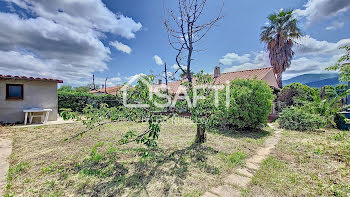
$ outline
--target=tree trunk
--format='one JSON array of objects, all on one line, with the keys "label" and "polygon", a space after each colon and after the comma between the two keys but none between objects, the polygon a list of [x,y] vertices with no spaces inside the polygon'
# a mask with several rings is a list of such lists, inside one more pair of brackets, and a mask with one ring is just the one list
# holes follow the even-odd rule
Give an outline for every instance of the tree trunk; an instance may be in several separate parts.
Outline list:
[{"label": "tree trunk", "polygon": [[204,129],[203,125],[199,124],[197,124],[197,131],[196,138],[195,142],[200,144],[205,142],[206,140],[205,127]]},{"label": "tree trunk", "polygon": [[187,77],[189,84],[190,88],[192,88],[192,83],[191,68],[191,63],[192,57],[191,59],[193,49],[192,46],[191,40],[189,46],[190,44],[190,46],[188,50],[187,65]]},{"label": "tree trunk", "polygon": [[282,88],[282,73],[277,73],[276,76],[277,74],[276,78],[277,76],[277,81],[279,88]]}]

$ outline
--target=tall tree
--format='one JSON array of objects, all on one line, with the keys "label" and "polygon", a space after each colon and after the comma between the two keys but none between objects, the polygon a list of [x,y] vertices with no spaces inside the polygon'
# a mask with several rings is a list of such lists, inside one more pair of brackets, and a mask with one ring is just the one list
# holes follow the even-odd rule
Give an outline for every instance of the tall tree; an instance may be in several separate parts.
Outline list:
[{"label": "tall tree", "polygon": [[[193,52],[199,51],[201,50],[195,49],[195,45],[205,37],[210,29],[221,19],[224,17],[221,13],[222,7],[217,16],[212,19],[205,22],[201,21],[205,11],[207,0],[177,0],[177,9],[168,9],[164,8],[165,15],[164,24],[166,29],[168,33],[168,39],[171,47],[177,51],[176,61],[178,66],[178,70],[180,70],[186,74],[189,83],[189,87],[192,88],[192,76],[191,65]],[[200,124],[197,124],[197,137],[196,141],[202,144],[205,140],[204,128],[202,128]],[[183,68],[182,63],[183,56],[185,60],[185,68]]]},{"label": "tall tree", "polygon": [[294,55],[292,48],[294,43],[293,39],[299,38],[302,35],[300,30],[297,25],[297,20],[293,16],[293,10],[285,10],[281,9],[281,10],[268,16],[268,24],[262,27],[262,31],[260,36],[260,40],[266,44],[269,54],[270,64],[274,69],[279,87],[282,87],[282,74],[286,69],[290,67],[292,59]]}]

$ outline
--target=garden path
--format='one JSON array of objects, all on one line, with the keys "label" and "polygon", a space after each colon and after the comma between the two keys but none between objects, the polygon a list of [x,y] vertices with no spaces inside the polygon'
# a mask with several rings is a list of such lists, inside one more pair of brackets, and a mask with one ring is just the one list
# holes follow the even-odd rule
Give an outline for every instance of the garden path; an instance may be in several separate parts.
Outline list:
[{"label": "garden path", "polygon": [[236,197],[241,196],[241,191],[246,188],[250,181],[253,176],[259,168],[260,164],[267,158],[271,151],[279,141],[281,137],[281,129],[278,129],[273,123],[268,125],[275,130],[274,134],[266,139],[263,147],[259,148],[254,155],[246,160],[246,166],[241,168],[236,169],[234,173],[228,176],[224,179],[225,184],[218,187],[212,188],[202,196],[204,197]]},{"label": "garden path", "polygon": [[4,196],[5,188],[6,187],[7,175],[9,167],[9,161],[8,159],[12,151],[12,141],[8,135],[8,134],[5,133],[5,129],[1,128],[1,125],[0,128],[0,196]]}]

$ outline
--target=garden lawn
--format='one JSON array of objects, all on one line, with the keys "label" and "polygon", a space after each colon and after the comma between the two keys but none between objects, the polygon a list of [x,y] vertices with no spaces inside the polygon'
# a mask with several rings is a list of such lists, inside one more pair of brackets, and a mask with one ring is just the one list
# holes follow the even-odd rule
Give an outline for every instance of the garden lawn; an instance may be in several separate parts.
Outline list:
[{"label": "garden lawn", "polygon": [[71,137],[85,129],[81,123],[22,128],[7,127],[5,132],[11,132],[13,139],[13,152],[10,158],[10,167],[6,195],[11,196],[98,196],[199,196],[211,188],[223,184],[223,178],[234,171],[234,168],[244,164],[244,160],[253,154],[258,147],[262,146],[265,138],[272,133],[269,128],[259,131],[247,131],[243,132],[225,131],[207,133],[207,142],[201,146],[193,144],[197,128],[187,119],[179,118],[174,122],[170,120],[162,125],[159,140],[159,149],[149,152],[148,158],[143,158],[145,147],[134,143],[123,145],[117,143],[124,133],[130,129],[142,133],[147,127],[145,123],[125,122],[106,124],[101,130],[90,131],[80,137],[72,139]]},{"label": "garden lawn", "polygon": [[249,188],[246,192],[247,196],[346,196],[350,196],[350,135],[349,131],[329,130],[323,131],[308,132],[288,131],[284,131],[282,138],[274,150],[272,156],[265,160],[257,173],[253,178]]}]

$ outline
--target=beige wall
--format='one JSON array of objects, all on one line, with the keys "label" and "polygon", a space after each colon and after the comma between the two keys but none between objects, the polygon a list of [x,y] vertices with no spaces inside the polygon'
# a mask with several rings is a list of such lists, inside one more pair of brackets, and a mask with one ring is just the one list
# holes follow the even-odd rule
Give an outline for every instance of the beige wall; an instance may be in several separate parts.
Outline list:
[{"label": "beige wall", "polygon": [[265,80],[269,85],[274,87],[279,88],[277,82],[275,75],[274,77],[274,73],[272,70],[266,74],[266,76],[261,80]]},{"label": "beige wall", "polygon": [[[24,122],[24,116],[23,109],[28,108],[40,107],[41,108],[48,108],[53,110],[49,116],[49,120],[57,120],[57,115],[58,111],[57,108],[58,104],[57,93],[57,82],[41,81],[17,80],[0,80],[0,122],[9,123]],[[23,84],[23,100],[6,100],[6,84]]]}]

